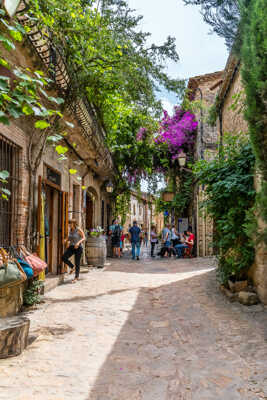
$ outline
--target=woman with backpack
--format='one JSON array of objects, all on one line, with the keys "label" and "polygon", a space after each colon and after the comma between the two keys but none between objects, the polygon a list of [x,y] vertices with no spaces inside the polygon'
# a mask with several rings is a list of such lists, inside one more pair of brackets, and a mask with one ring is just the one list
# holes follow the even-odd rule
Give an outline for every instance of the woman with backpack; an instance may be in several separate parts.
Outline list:
[{"label": "woman with backpack", "polygon": [[118,220],[114,220],[113,224],[110,227],[111,242],[112,244],[113,257],[118,257],[119,259],[121,255],[120,252],[120,248],[121,236],[122,228],[119,224]]}]

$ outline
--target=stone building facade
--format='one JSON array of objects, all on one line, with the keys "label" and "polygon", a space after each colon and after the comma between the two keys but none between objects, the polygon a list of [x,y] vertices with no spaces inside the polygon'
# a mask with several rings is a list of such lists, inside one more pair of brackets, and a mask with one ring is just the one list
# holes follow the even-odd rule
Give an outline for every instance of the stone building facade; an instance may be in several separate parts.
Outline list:
[{"label": "stone building facade", "polygon": [[[247,123],[244,119],[242,111],[242,105],[244,97],[244,87],[243,89],[240,69],[241,69],[240,61],[230,54],[226,66],[222,84],[218,94],[218,98],[221,110],[218,123],[218,131],[222,137],[225,132],[232,132],[233,134],[246,133],[248,129]],[[263,303],[267,304],[267,248],[263,243],[259,243],[256,247],[256,255],[254,264],[250,271],[250,277],[252,278],[258,294]],[[256,190],[260,190],[261,179],[259,175],[255,175],[255,184]],[[263,228],[263,222],[258,220],[259,227]],[[231,107],[233,103],[235,103],[235,107]]]},{"label": "stone building facade", "polygon": [[[110,196],[106,190],[106,185],[113,175],[113,164],[111,156],[105,145],[105,131],[98,122],[94,108],[85,98],[78,100],[65,111],[63,117],[59,123],[65,127],[65,133],[63,139],[56,143],[68,148],[67,157],[62,159],[55,151],[55,145],[47,145],[40,161],[36,175],[32,185],[33,191],[32,204],[29,195],[30,188],[29,155],[29,148],[31,137],[33,138],[33,152],[37,153],[39,149],[40,131],[33,134],[35,119],[29,116],[12,120],[8,126],[0,124],[0,170],[7,170],[10,174],[7,185],[11,192],[11,196],[8,202],[0,199],[0,246],[8,248],[14,246],[28,243],[27,230],[29,214],[32,214],[30,242],[34,245],[32,250],[42,251],[42,256],[48,264],[48,272],[54,274],[60,274],[62,266],[61,257],[64,247],[63,243],[68,231],[68,222],[69,218],[75,218],[83,229],[90,229],[101,225],[104,229],[111,223],[111,203]],[[8,54],[1,45],[1,53],[9,60],[11,64],[23,69],[42,70],[49,76],[48,68],[51,68],[52,51],[55,51],[34,25],[24,43],[15,45],[17,50]],[[58,96],[72,83],[63,61],[58,53],[54,62],[55,78],[52,96]],[[35,41],[31,40],[35,34],[39,39]],[[6,74],[2,67],[1,74]],[[55,133],[51,130],[51,136]]]},{"label": "stone building facade", "polygon": [[[217,127],[208,125],[208,112],[210,107],[214,104],[217,94],[222,83],[223,75],[223,71],[216,72],[190,78],[188,84],[188,95],[191,101],[201,101],[203,109],[196,114],[198,122],[198,129],[196,138],[194,159],[196,160],[212,158],[217,151],[219,137]],[[194,197],[189,218],[189,222],[196,234],[196,252],[198,256],[209,256],[213,254],[212,242],[213,238],[213,222],[208,216],[205,208],[201,207],[201,205],[205,199],[205,189],[197,184],[194,186]]]},{"label": "stone building facade", "polygon": [[146,193],[142,193],[139,195],[133,191],[130,198],[129,211],[127,215],[126,221],[124,225],[124,231],[127,232],[129,228],[133,223],[133,221],[137,221],[138,225],[148,232],[150,235],[151,227],[154,223],[159,233],[163,228],[164,218],[162,213],[157,214],[155,210],[154,200],[151,196]]}]

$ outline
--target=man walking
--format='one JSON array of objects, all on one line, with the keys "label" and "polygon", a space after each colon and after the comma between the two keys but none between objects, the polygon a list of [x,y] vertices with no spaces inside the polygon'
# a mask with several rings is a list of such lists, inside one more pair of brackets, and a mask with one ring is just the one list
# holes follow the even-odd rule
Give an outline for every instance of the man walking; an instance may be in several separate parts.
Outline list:
[{"label": "man walking", "polygon": [[141,234],[141,230],[137,225],[137,221],[134,221],[132,226],[129,231],[130,235],[130,239],[132,247],[132,259],[134,260],[136,256],[137,261],[138,259],[139,261],[141,243],[141,239],[140,234]]},{"label": "man walking", "polygon": [[162,240],[164,244],[165,247],[169,248],[171,244],[171,237],[170,224],[166,224],[166,225],[163,230],[162,233]]}]

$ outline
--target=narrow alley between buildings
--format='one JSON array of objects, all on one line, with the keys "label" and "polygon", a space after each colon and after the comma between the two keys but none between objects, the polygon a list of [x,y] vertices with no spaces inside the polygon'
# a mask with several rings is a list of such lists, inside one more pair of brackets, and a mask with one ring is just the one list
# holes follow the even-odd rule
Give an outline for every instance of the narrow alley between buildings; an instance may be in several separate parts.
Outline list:
[{"label": "narrow alley between buildings", "polygon": [[126,257],[120,260],[112,259],[104,269],[91,269],[89,273],[82,273],[80,282],[71,286],[69,277],[65,277],[65,283],[46,295],[45,303],[26,314],[31,320],[30,343],[27,349],[17,358],[2,360],[0,368],[0,400],[179,400],[213,400],[267,399],[267,375],[266,371],[267,353],[267,318],[266,307],[259,305],[248,307],[235,303],[230,303],[217,288],[214,258],[202,258],[178,260],[160,259],[152,260],[144,254],[139,263]]}]

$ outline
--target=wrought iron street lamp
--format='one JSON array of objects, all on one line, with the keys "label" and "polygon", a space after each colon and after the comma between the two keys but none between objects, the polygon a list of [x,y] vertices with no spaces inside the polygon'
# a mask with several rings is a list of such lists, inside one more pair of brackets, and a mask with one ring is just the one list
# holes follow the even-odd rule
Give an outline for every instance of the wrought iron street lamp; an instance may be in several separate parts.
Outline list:
[{"label": "wrought iron street lamp", "polygon": [[114,186],[112,182],[110,181],[109,181],[106,186],[106,190],[108,193],[112,193],[114,189]]},{"label": "wrought iron street lamp", "polygon": [[182,169],[186,164],[186,154],[182,151],[178,156],[178,159],[179,165]]},{"label": "wrought iron street lamp", "polygon": [[20,3],[20,0],[5,0],[4,2],[4,6],[8,14],[11,18],[14,16]]}]

